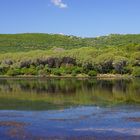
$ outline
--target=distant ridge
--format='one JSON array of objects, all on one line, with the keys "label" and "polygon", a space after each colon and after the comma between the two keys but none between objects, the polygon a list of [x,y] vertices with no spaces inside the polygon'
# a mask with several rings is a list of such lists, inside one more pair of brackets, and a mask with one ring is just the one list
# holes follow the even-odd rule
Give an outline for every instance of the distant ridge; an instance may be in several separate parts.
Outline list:
[{"label": "distant ridge", "polygon": [[103,36],[92,38],[83,38],[69,35],[53,34],[35,33],[22,33],[18,34],[0,34],[0,52],[14,52],[21,51],[40,50],[38,49],[44,50],[52,48],[59,48],[70,49],[84,47],[93,47],[112,46],[128,46],[140,45],[140,34],[127,34],[123,35],[119,34],[111,34],[107,36]]}]

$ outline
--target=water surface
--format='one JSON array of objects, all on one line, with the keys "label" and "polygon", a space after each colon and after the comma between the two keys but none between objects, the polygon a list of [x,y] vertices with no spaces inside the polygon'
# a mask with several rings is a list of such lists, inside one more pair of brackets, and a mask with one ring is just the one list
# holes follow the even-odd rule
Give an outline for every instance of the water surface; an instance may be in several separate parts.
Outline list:
[{"label": "water surface", "polygon": [[140,138],[140,79],[130,79],[125,80],[121,79],[115,80],[80,79],[0,79],[0,137],[4,140],[18,140],[22,139],[37,140],[44,139],[42,140],[55,139],[59,140],[75,139],[79,140],[80,139],[115,139],[119,140],[122,139],[131,140]]}]

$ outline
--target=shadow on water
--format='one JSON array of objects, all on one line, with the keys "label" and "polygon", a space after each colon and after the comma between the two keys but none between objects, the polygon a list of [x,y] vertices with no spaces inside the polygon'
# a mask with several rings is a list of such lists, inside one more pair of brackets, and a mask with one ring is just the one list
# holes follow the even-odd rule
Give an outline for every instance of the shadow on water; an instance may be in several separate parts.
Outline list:
[{"label": "shadow on water", "polygon": [[72,78],[74,79],[0,79],[0,109],[6,110],[40,110],[61,109],[66,108],[72,106],[87,105],[91,105],[106,106],[123,104],[140,103],[140,79],[131,79],[123,80],[125,79],[110,80],[84,79],[85,80],[76,79]]}]

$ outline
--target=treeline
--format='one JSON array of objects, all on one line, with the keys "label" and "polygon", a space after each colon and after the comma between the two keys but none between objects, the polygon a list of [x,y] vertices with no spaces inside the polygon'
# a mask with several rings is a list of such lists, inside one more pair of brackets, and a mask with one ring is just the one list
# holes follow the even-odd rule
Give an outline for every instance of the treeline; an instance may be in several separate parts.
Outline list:
[{"label": "treeline", "polygon": [[132,46],[124,46],[120,47],[116,46],[112,47],[113,46],[107,47],[84,47],[76,49],[65,50],[61,48],[55,48],[44,51],[42,50],[37,50],[26,52],[5,53],[0,55],[0,75],[7,75],[12,76],[23,75],[27,75],[50,76],[54,75],[61,76],[68,76],[66,75],[76,76],[81,74],[84,76],[95,76],[98,74],[123,74],[136,76],[140,76],[140,47],[136,45]]}]

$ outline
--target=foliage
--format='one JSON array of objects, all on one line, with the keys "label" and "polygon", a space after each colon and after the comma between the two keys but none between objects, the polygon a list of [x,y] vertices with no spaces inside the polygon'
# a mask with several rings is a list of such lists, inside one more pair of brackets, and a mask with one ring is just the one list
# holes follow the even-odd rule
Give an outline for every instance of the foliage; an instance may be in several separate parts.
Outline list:
[{"label": "foliage", "polygon": [[140,63],[140,35],[111,35],[102,37],[94,38],[81,38],[73,36],[58,35],[48,34],[17,34],[15,35],[0,35],[0,75],[8,75],[12,76],[21,75],[48,75],[52,74],[57,75],[65,75],[70,74],[74,76],[78,74],[86,74],[90,75],[94,74],[94,71],[100,73],[110,73],[129,74],[133,73],[135,76],[135,69],[139,69]]},{"label": "foliage", "polygon": [[35,67],[31,66],[32,67],[26,68],[27,67],[21,68],[21,74],[24,75],[37,75],[37,71]]},{"label": "foliage", "polygon": [[51,73],[57,76],[61,76],[61,70],[56,68],[53,68]]},{"label": "foliage", "polygon": [[140,77],[140,67],[134,67],[133,71],[132,75],[133,73],[133,76]]},{"label": "foliage", "polygon": [[88,75],[92,77],[94,76],[97,76],[97,72],[93,70],[91,71],[90,72],[89,70]]},{"label": "foliage", "polygon": [[83,72],[83,68],[81,67],[76,67],[73,69],[73,73],[78,74],[82,73]]},{"label": "foliage", "polygon": [[112,61],[113,63],[113,54],[111,53],[104,53],[106,54],[99,55],[96,60],[97,60],[96,63],[97,68],[100,73],[109,73],[113,68]]},{"label": "foliage", "polygon": [[121,74],[125,74],[127,72],[125,67],[128,65],[128,61],[127,58],[120,56],[115,57],[115,60],[113,61],[113,65],[115,72]]},{"label": "foliage", "polygon": [[47,50],[51,48],[55,48],[56,51],[63,51],[63,49],[57,49],[59,48],[70,49],[84,47],[97,47],[95,48],[101,47],[112,46],[125,47],[126,50],[130,51],[130,52],[134,50],[134,49],[138,51],[140,50],[140,35],[138,34],[129,34],[127,35],[113,34],[106,36],[97,37],[93,38],[84,38],[73,36],[64,35],[56,34],[30,33],[25,33],[27,34],[0,34],[0,51],[1,53],[10,52],[25,52],[33,50]]},{"label": "foliage", "polygon": [[21,73],[20,69],[12,69],[14,68],[10,69],[7,71],[7,75],[10,76],[16,76],[21,74]]}]

